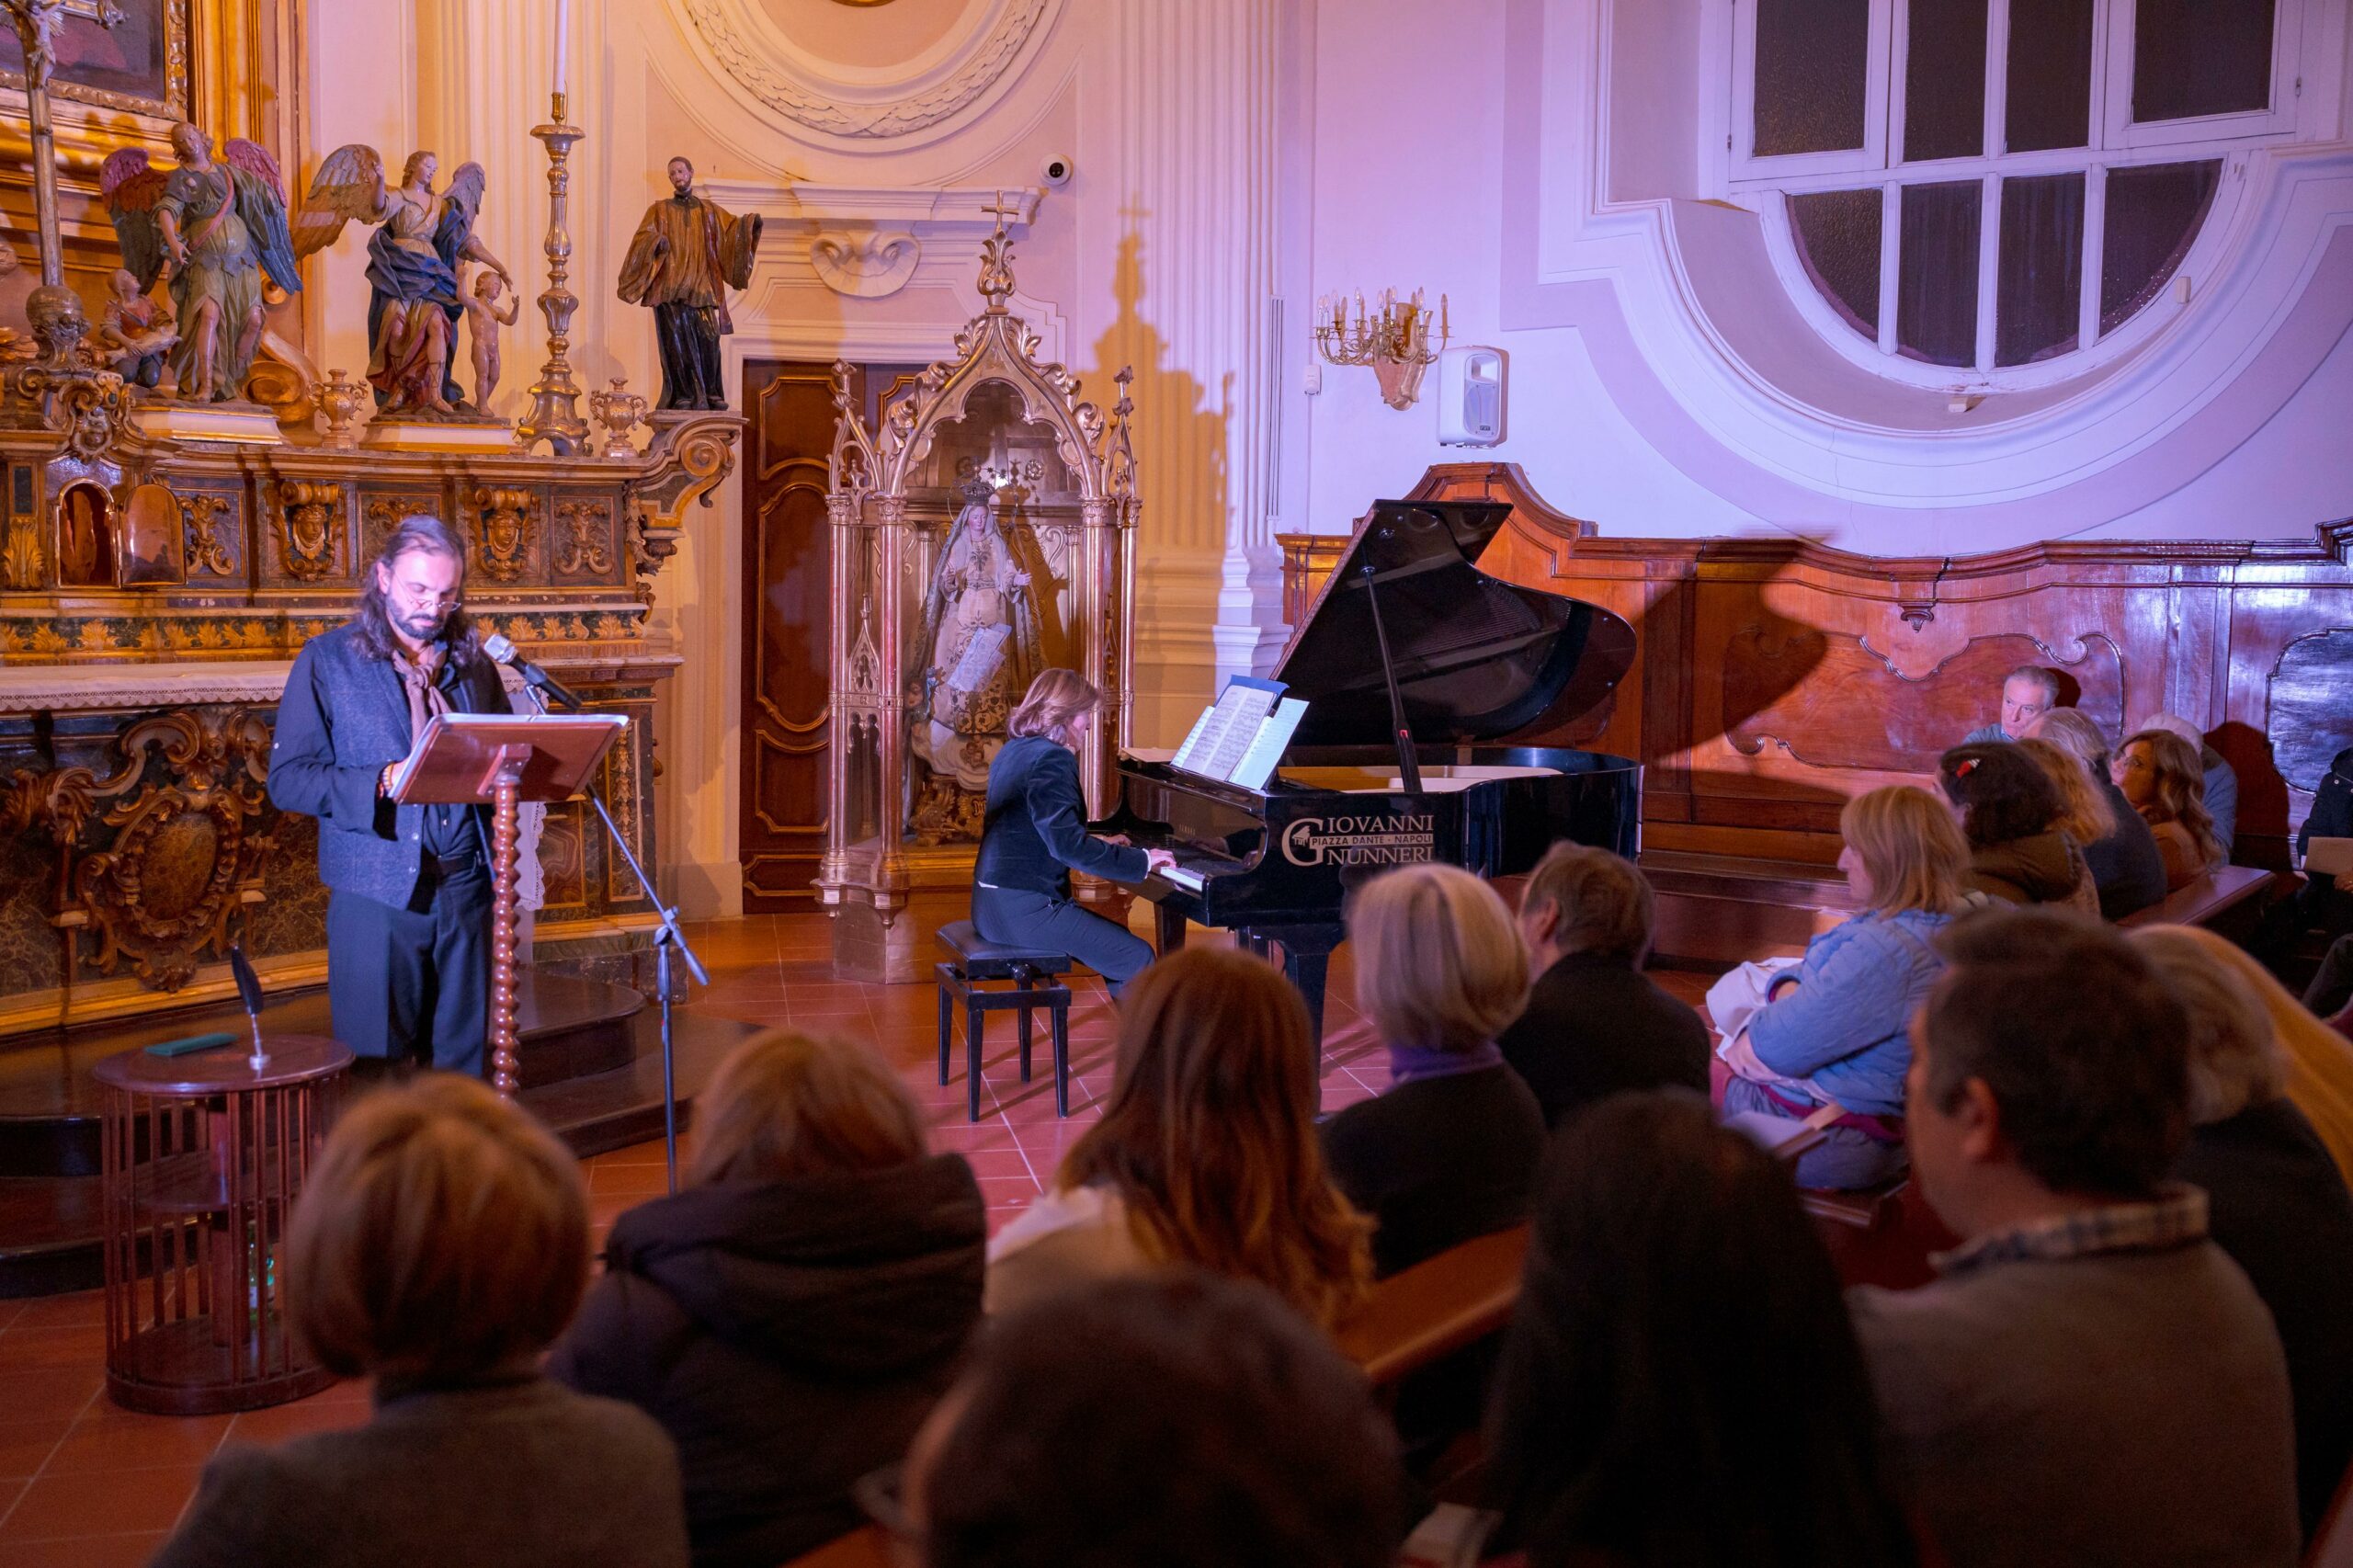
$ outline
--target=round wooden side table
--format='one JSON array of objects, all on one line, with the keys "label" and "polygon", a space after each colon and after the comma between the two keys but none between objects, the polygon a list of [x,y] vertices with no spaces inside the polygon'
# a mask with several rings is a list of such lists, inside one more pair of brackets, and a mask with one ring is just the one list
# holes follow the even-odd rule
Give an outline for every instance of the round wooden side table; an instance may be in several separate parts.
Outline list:
[{"label": "round wooden side table", "polygon": [[325,1037],[287,1034],[267,1037],[267,1062],[255,1069],[249,1041],[171,1058],[134,1050],[104,1059],[93,1070],[105,1093],[102,1119],[108,1391],[118,1405],[142,1412],[191,1415],[256,1408],[301,1398],[336,1381],[290,1342],[276,1262],[291,1208],[335,1113],[353,1058],[348,1049]]}]

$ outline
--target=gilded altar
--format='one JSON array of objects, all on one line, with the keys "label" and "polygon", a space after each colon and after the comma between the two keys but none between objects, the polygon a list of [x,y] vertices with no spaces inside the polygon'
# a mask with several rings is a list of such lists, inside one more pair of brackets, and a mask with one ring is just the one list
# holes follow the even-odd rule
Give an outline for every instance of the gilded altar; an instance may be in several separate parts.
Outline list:
[{"label": "gilded altar", "polygon": [[[928,968],[929,928],[967,903],[989,765],[1004,737],[1006,715],[1040,668],[1075,668],[1102,690],[1103,710],[1083,744],[1079,764],[1091,804],[1100,807],[1131,710],[1134,531],[1139,514],[1125,370],[1108,413],[1081,397],[1077,379],[1061,365],[1039,361],[1037,335],[1009,310],[1011,247],[1001,223],[983,249],[979,288],[986,307],[958,335],[952,358],[929,365],[869,429],[854,406],[847,367],[837,367],[837,423],[827,499],[832,553],[827,846],[815,885],[833,923],[836,971],[863,980],[912,980]],[[928,894],[931,917],[904,918]]]},{"label": "gilded altar", "polygon": [[[270,806],[265,783],[275,705],[299,646],[347,617],[358,569],[401,517],[422,510],[451,521],[468,544],[468,610],[601,710],[636,721],[604,766],[598,786],[641,858],[654,865],[653,709],[679,656],[648,628],[653,578],[675,550],[690,511],[733,472],[740,418],[724,413],[659,421],[644,454],[622,460],[340,450],[326,446],[150,441],[130,432],[85,455],[51,432],[0,429],[0,1034],[153,1010],[228,994],[226,950],[241,942],[268,982],[284,986],[323,979],[324,893],[314,874],[314,824]],[[654,907],[584,799],[551,806],[538,849],[544,887],[537,938],[543,960],[627,949],[651,932]]]}]

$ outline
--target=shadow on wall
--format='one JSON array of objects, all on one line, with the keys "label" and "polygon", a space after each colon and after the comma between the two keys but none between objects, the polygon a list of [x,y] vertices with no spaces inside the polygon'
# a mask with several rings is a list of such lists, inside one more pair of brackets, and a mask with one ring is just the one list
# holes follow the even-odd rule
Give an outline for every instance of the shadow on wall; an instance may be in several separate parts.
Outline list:
[{"label": "shadow on wall", "polygon": [[[1229,502],[1227,437],[1232,415],[1232,377],[1222,379],[1218,404],[1208,404],[1206,383],[1170,362],[1170,343],[1142,312],[1146,292],[1142,221],[1151,216],[1131,199],[1121,211],[1128,223],[1118,248],[1112,282],[1118,314],[1096,342],[1088,383],[1099,399],[1109,392],[1112,376],[1123,366],[1132,369],[1133,437],[1142,506],[1135,540],[1137,649],[1140,707],[1163,710],[1206,703],[1213,694],[1215,653],[1207,630],[1215,619],[1214,588],[1225,543]],[[1198,601],[1185,597],[1180,585],[1188,575],[1208,581],[1211,593]],[[1180,560],[1194,569],[1190,574],[1170,570]]]}]

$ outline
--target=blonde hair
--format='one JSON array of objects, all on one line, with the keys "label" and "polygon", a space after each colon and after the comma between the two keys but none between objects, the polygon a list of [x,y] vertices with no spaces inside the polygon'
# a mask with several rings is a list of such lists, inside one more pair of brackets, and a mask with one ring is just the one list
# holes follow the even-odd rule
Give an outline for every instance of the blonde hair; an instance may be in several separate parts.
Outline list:
[{"label": "blonde hair", "polygon": [[2097,722],[2078,709],[2052,709],[2037,716],[2028,726],[2027,737],[2052,744],[2098,776],[2095,782],[2106,778],[2106,767],[2112,748]]},{"label": "blonde hair", "polygon": [[2053,825],[2080,846],[2092,845],[2114,833],[2117,824],[2114,810],[2105,791],[2094,780],[2087,767],[2064,747],[2051,740],[2032,736],[2014,743],[2045,770],[2058,790],[2062,810]]},{"label": "blonde hair", "polygon": [[2183,926],[2157,926],[2129,934],[2186,1006],[2189,1021],[2188,1062],[2190,1119],[2194,1126],[2214,1123],[2279,1096],[2285,1090],[2288,1065],[2267,1011],[2236,972]]},{"label": "blonde hair", "polygon": [[748,1039],[726,1057],[696,1101],[695,1147],[685,1176],[688,1184],[790,1179],[826,1173],[878,1170],[921,1158],[927,1153],[922,1117],[907,1091],[875,1051],[854,1042],[779,1028]]},{"label": "blonde hair", "polygon": [[2118,749],[2120,756],[2136,744],[2147,746],[2154,797],[2140,812],[2154,825],[2170,822],[2178,824],[2188,835],[2206,870],[2221,866],[2225,858],[2204,800],[2204,775],[2199,751],[2168,729],[2142,729],[2126,737]]},{"label": "blonde hair", "polygon": [[2147,929],[2141,937],[2165,932],[2170,945],[2197,949],[2213,968],[2230,974],[2268,1016],[2273,1040],[2284,1054],[2286,1065],[2285,1093],[2313,1126],[2341,1173],[2353,1183],[2353,1044],[2305,1007],[2255,957],[2217,933],[2195,926],[2161,926]]},{"label": "blonde hair", "polygon": [[1430,863],[1406,866],[1382,874],[1358,890],[1347,914],[1347,937],[1354,950],[1357,1001],[1386,1044],[1463,1051],[1490,1041],[1524,1008],[1529,981],[1527,956],[1515,920],[1488,883],[1455,866]]},{"label": "blonde hair", "polygon": [[576,1159],[539,1123],[476,1079],[434,1074],[366,1096],[351,1108],[328,1139],[293,1210],[283,1252],[290,1326],[327,1369],[346,1377],[369,1374],[426,1383],[463,1382],[540,1351],[563,1330],[585,1290],[589,1256],[585,1185]]},{"label": "blonde hair", "polygon": [[1840,835],[1860,858],[1872,889],[1870,909],[1886,915],[1915,910],[1939,914],[1952,911],[1961,901],[1970,858],[1970,847],[1950,809],[1936,796],[1915,786],[1899,785],[1876,789],[1851,800],[1840,813]]},{"label": "blonde hair", "polygon": [[1073,670],[1057,667],[1040,672],[1006,722],[1009,737],[1042,736],[1068,745],[1067,725],[1079,714],[1094,711],[1101,704],[1098,689]]},{"label": "blonde hair", "polygon": [[1233,949],[1187,948],[1149,966],[1122,997],[1115,1079],[1103,1118],[1073,1145],[1054,1178],[1060,1190],[1107,1184],[1120,1195],[1139,1240],[1153,1256],[1265,1284],[1312,1319],[1331,1326],[1360,1300],[1370,1278],[1370,1223],[1341,1196],[1325,1169],[1317,1129],[1316,1050],[1304,1002],[1280,973],[1262,960]]}]

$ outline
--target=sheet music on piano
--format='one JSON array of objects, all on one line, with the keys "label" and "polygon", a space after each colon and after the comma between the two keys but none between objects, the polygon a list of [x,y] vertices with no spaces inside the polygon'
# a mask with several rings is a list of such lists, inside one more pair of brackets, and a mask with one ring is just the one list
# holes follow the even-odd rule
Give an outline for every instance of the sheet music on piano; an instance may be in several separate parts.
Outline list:
[{"label": "sheet music on piano", "polygon": [[1264,788],[1308,707],[1303,700],[1285,698],[1283,683],[1256,677],[1234,676],[1213,705],[1202,712],[1170,764],[1182,771],[1256,790]]}]

